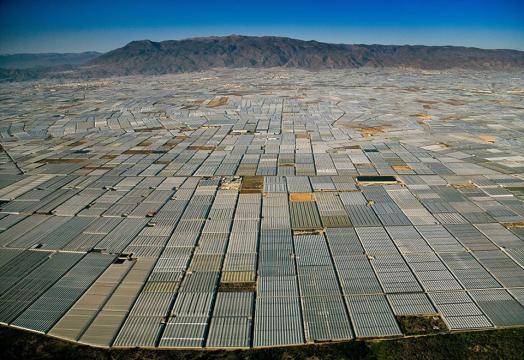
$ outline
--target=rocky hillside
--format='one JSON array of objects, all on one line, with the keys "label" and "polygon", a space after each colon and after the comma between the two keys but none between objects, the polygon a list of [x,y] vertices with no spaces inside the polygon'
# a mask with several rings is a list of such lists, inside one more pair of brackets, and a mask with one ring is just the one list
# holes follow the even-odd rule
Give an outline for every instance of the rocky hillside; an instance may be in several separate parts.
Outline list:
[{"label": "rocky hillside", "polygon": [[0,82],[11,81],[37,80],[42,78],[63,79],[86,79],[125,75],[149,75],[198,71],[220,67],[236,68],[251,67],[290,67],[314,70],[371,67],[395,67],[440,70],[455,68],[483,70],[524,70],[524,52],[515,50],[488,50],[473,48],[447,46],[365,45],[331,44],[314,41],[306,41],[282,37],[257,37],[232,35],[224,37],[206,37],[156,42],[145,40],[131,42],[125,46],[100,55],[94,52],[78,54],[29,54],[0,56]]},{"label": "rocky hillside", "polygon": [[524,68],[524,52],[513,50],[487,50],[475,48],[443,46],[352,45],[323,43],[315,41],[305,41],[281,37],[257,37],[232,35],[225,37],[211,37],[153,42],[148,40],[134,41],[121,48],[113,50],[98,57],[88,63],[90,70],[95,73],[104,73],[117,75],[134,74],[158,74],[204,70],[215,67],[275,67],[280,66],[310,69],[374,67],[409,67],[425,69],[467,68],[472,69],[497,69]]}]

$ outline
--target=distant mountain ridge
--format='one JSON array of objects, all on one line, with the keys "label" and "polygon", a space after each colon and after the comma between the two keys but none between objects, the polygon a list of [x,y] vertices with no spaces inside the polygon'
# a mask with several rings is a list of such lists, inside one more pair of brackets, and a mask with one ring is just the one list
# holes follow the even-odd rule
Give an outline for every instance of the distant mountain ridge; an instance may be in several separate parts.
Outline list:
[{"label": "distant mountain ridge", "polygon": [[73,53],[47,53],[25,54],[10,54],[0,55],[0,68],[7,69],[27,69],[41,67],[45,67],[65,65],[79,65],[84,64],[93,59],[101,55],[102,53],[90,51],[91,52]]},{"label": "distant mountain ridge", "polygon": [[[0,81],[35,80],[41,78],[80,78],[84,79],[126,75],[151,75],[198,71],[221,67],[232,68],[257,68],[280,67],[302,68],[311,70],[371,67],[377,68],[390,67],[442,70],[454,68],[485,70],[503,70],[524,69],[524,51],[502,49],[498,50],[490,50],[467,47],[443,46],[334,44],[270,36],[257,37],[251,36],[231,35],[222,37],[204,37],[156,42],[148,40],[133,41],[122,47],[103,54],[92,52],[77,54],[25,54],[0,56]],[[16,60],[25,67],[12,68]]]},{"label": "distant mountain ridge", "polygon": [[233,35],[222,37],[206,37],[156,42],[145,40],[132,42],[121,48],[110,51],[90,61],[88,66],[110,74],[119,75],[142,74],[159,74],[205,70],[216,67],[292,67],[316,70],[320,69],[372,67],[407,67],[425,69],[469,68],[474,69],[495,69],[524,68],[524,52],[515,50],[488,50],[473,48],[446,46],[365,45],[332,44],[313,41],[306,41],[282,37],[259,37]]}]

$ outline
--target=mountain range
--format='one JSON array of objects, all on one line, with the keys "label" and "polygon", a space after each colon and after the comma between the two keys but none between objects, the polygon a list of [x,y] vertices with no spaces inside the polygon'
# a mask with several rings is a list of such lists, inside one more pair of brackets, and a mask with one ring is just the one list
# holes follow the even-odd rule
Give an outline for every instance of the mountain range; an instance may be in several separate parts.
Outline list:
[{"label": "mountain range", "polygon": [[[249,67],[263,68],[272,67],[282,67],[301,68],[313,70],[370,67],[376,68],[389,67],[396,67],[440,70],[454,68],[486,70],[507,70],[524,68],[524,51],[500,49],[490,50],[476,48],[451,46],[334,44],[280,37],[266,36],[260,37],[232,35],[223,37],[204,37],[156,42],[148,40],[133,41],[122,47],[103,54],[83,53],[93,57],[81,62],[73,56],[68,63],[65,56],[58,66],[51,66],[49,60],[39,69],[23,67],[0,70],[0,80],[23,80],[27,78],[75,76],[85,78],[140,74],[151,75],[197,71],[220,67],[236,68]],[[0,58],[0,67],[7,62]]]}]

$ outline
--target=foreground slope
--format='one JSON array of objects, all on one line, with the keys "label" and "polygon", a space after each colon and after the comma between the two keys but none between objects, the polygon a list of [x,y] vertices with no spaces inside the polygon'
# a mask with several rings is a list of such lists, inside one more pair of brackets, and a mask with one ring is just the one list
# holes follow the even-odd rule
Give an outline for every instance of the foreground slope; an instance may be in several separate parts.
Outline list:
[{"label": "foreground slope", "polygon": [[78,360],[105,359],[117,360],[121,359],[180,360],[206,359],[213,360],[251,360],[278,359],[284,360],[301,359],[315,359],[338,360],[347,359],[388,360],[421,359],[464,360],[495,359],[520,359],[524,349],[524,329],[518,329],[465,333],[374,342],[351,342],[294,347],[238,351],[205,351],[193,350],[159,351],[140,349],[99,349],[48,338],[14,329],[0,327],[0,355],[4,360],[19,359],[57,359],[74,358]]}]

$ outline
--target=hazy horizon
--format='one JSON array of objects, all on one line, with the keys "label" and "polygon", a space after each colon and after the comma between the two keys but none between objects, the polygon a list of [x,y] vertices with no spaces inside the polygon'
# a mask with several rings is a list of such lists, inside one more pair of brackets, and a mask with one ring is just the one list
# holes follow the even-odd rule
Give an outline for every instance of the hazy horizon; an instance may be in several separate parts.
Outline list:
[{"label": "hazy horizon", "polygon": [[400,45],[442,45],[475,47],[487,49],[507,49],[524,50],[524,2],[511,0],[493,1],[441,1],[437,3],[423,4],[413,0],[403,0],[393,3],[381,0],[371,5],[353,1],[334,1],[327,3],[315,4],[296,1],[276,1],[272,0],[257,4],[232,1],[225,4],[217,4],[208,0],[192,3],[156,0],[144,4],[140,2],[116,0],[109,3],[97,0],[86,3],[66,3],[55,1],[37,2],[33,0],[5,1],[0,2],[0,54],[35,53],[56,53],[93,51],[104,52],[123,46],[133,40],[149,39],[153,41],[174,40],[195,37],[237,34],[252,36],[278,36],[332,43]]},{"label": "hazy horizon", "polygon": [[341,44],[383,45],[404,46],[444,46],[469,47],[492,50],[509,50],[524,51],[524,47],[520,49],[504,47],[486,47],[471,45],[466,45],[458,43],[454,44],[450,43],[421,43],[417,42],[407,43],[383,42],[358,42],[360,41],[351,42],[320,40],[316,38],[301,38],[288,35],[270,34],[258,34],[254,35],[241,33],[239,34],[234,33],[228,34],[209,34],[187,36],[176,38],[155,39],[149,38],[135,38],[110,48],[104,49],[85,49],[74,51],[35,51],[31,52],[27,51],[19,52],[0,52],[0,56],[6,55],[45,54],[51,54],[55,53],[64,54],[68,53],[75,54],[91,52],[105,53],[124,46],[133,41],[147,41],[160,42],[174,40],[182,40],[194,38],[209,37],[224,37],[234,35],[243,36],[264,37],[262,36],[284,37],[307,41],[316,41],[324,43]]}]

